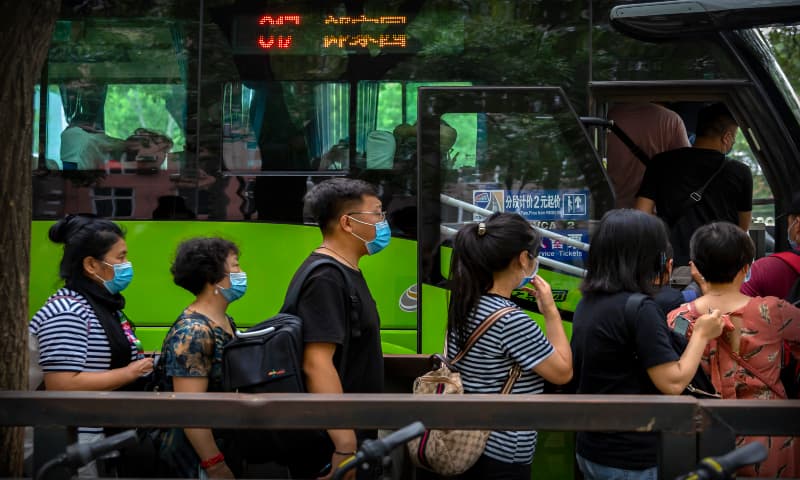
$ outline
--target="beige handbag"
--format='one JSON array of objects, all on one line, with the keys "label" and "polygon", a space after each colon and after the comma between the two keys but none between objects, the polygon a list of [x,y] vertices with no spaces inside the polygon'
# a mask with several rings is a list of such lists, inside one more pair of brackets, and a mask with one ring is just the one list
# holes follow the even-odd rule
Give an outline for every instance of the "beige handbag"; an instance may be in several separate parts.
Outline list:
[{"label": "beige handbag", "polygon": [[[424,435],[409,442],[407,446],[412,462],[417,466],[445,476],[460,475],[474,465],[483,452],[491,431],[473,430],[426,430]],[[496,311],[489,317],[471,334],[465,346],[449,364],[445,358],[438,354],[433,357],[440,361],[441,366],[416,379],[413,388],[413,394],[464,394],[460,373],[453,367],[475,344],[478,340],[499,318],[516,309],[516,307],[505,307]],[[509,376],[500,393],[509,394],[521,373],[519,365],[515,364],[509,372]]]}]

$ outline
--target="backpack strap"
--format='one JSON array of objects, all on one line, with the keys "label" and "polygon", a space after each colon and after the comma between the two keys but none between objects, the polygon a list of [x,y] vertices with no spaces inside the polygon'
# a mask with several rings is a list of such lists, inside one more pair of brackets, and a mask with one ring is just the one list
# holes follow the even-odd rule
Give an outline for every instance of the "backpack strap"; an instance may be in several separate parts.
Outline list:
[{"label": "backpack strap", "polygon": [[631,336],[631,340],[634,345],[631,352],[633,359],[638,361],[638,357],[635,346],[635,327],[637,315],[641,305],[648,296],[642,293],[632,293],[627,299],[624,308],[624,321],[628,331]]},{"label": "backpack strap", "polygon": [[651,159],[622,129],[615,121],[611,121],[609,128],[617,137],[644,166],[648,166]]},{"label": "backpack strap", "polygon": [[338,269],[343,277],[349,305],[346,309],[345,322],[345,337],[342,348],[342,353],[338,370],[340,378],[344,377],[347,355],[351,338],[357,338],[361,336],[361,328],[360,317],[361,301],[354,286],[350,280],[344,266],[331,258],[321,258],[312,262],[297,272],[286,295],[284,303],[280,311],[282,313],[296,314],[300,295],[307,279],[314,270],[323,265],[330,265]]},{"label": "backpack strap", "polygon": [[627,298],[624,310],[624,317],[625,323],[632,332],[634,329],[636,316],[641,305],[648,296],[642,293],[633,293]]},{"label": "backpack strap", "polygon": [[787,264],[794,269],[797,274],[800,275],[800,254],[793,251],[786,251],[773,254],[770,256],[778,258]]}]

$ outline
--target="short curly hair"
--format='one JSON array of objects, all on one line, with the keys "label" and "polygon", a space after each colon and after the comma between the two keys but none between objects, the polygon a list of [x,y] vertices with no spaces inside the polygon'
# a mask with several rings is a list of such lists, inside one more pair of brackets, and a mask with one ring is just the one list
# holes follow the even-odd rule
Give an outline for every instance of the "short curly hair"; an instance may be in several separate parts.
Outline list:
[{"label": "short curly hair", "polygon": [[201,237],[187,240],[183,242],[178,246],[175,258],[170,270],[173,276],[174,283],[195,295],[199,294],[204,288],[206,284],[215,284],[222,280],[227,274],[225,263],[230,254],[239,254],[239,248],[232,242],[218,237],[205,238]]}]

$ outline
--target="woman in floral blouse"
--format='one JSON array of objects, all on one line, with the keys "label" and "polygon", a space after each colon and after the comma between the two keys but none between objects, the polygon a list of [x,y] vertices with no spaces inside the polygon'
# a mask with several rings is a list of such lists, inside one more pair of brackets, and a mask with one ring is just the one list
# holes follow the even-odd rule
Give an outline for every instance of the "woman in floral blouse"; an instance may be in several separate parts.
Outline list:
[{"label": "woman in floral blouse", "polygon": [[[222,391],[222,347],[234,337],[233,323],[226,313],[227,306],[246,292],[246,274],[239,268],[237,247],[229,241],[217,238],[196,238],[181,243],[171,270],[175,283],[194,294],[196,298],[179,316],[165,338],[160,368],[165,373],[167,390],[178,392],[207,392]],[[211,429],[198,428],[175,428],[166,432],[162,439],[161,457],[172,469],[175,475],[185,478],[233,478],[233,474],[228,466]]]},{"label": "woman in floral blouse", "polygon": [[[796,355],[800,346],[800,309],[776,297],[749,297],[739,292],[741,285],[748,280],[750,268],[754,255],[754,246],[747,233],[731,223],[719,222],[700,227],[693,235],[690,244],[693,274],[704,283],[704,295],[672,311],[668,316],[668,324],[677,331],[685,330],[690,336],[694,321],[701,313],[713,308],[725,312],[726,322],[722,335],[708,344],[701,364],[717,390],[724,399],[747,399],[778,400],[786,398],[785,390],[780,380],[781,354],[784,341],[788,342]],[[796,478],[800,473],[800,467],[797,463],[800,445],[796,437],[740,437],[736,443],[762,442],[769,448],[769,455],[766,461],[740,471],[738,475],[779,478]]]}]

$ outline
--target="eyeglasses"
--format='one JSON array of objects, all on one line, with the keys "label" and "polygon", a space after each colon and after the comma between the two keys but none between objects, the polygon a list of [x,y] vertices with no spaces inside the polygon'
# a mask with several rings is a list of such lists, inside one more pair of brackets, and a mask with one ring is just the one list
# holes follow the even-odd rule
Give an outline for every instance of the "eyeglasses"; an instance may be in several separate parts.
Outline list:
[{"label": "eyeglasses", "polygon": [[347,213],[348,217],[350,215],[362,214],[360,215],[370,215],[377,216],[381,217],[379,221],[384,221],[386,217],[386,212],[384,211],[378,212],[360,211],[362,212],[351,212]]}]

